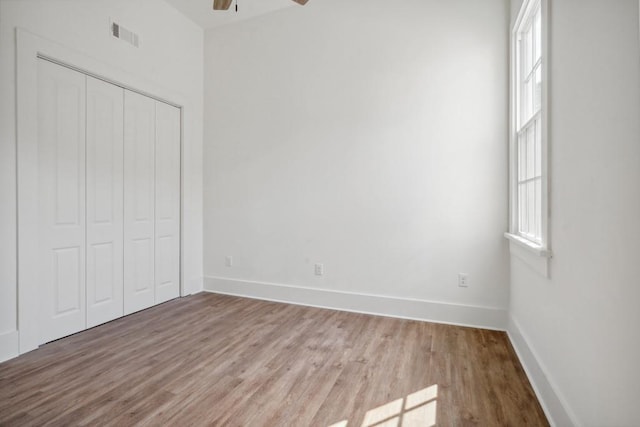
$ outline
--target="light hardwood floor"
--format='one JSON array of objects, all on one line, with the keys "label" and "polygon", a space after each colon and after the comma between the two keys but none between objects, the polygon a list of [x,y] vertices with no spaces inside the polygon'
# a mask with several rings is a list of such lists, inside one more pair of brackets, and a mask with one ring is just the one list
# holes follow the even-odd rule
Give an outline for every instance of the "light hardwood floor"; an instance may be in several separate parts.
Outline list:
[{"label": "light hardwood floor", "polygon": [[200,294],[170,302],[42,346],[37,350],[0,365],[0,425],[169,425],[186,426],[209,425],[249,426],[386,426],[547,426],[547,421],[505,334],[500,332],[380,317],[210,294]]}]

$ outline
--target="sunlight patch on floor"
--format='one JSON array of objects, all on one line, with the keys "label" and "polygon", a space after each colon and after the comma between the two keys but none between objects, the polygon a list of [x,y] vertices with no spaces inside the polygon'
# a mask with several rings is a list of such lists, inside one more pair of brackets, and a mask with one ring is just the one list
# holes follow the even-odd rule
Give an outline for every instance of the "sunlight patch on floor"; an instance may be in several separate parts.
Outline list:
[{"label": "sunlight patch on floor", "polygon": [[[437,399],[438,388],[436,384],[410,394],[406,397],[395,400],[368,411],[365,415],[361,427],[431,427],[436,425]],[[348,420],[343,420],[328,427],[348,427]]]}]

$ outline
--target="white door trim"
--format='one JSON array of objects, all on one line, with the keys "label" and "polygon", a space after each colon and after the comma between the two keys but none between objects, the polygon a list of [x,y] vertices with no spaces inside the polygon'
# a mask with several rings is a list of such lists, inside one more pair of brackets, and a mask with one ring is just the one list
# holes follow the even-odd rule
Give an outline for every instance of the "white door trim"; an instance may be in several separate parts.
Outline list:
[{"label": "white door trim", "polygon": [[183,95],[149,81],[146,77],[134,75],[114,66],[100,61],[55,42],[36,35],[24,29],[16,28],[16,81],[17,141],[18,271],[18,313],[19,353],[22,354],[37,348],[39,338],[37,269],[33,267],[37,259],[38,238],[37,227],[38,222],[37,207],[37,179],[38,175],[37,124],[38,95],[37,90],[37,62],[39,57],[68,67],[116,85],[145,95],[180,108],[181,112],[181,145],[180,248],[180,296],[188,294],[185,288],[184,231],[185,195],[184,180],[185,163],[184,146],[184,125],[195,112],[195,107]]}]

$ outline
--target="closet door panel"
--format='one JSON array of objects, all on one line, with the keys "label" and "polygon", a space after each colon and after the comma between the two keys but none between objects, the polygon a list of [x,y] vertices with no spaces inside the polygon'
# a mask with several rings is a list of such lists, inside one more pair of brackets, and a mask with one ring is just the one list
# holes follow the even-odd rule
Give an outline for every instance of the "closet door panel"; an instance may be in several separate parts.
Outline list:
[{"label": "closet door panel", "polygon": [[85,310],[85,98],[85,75],[44,60],[38,60],[38,202],[39,206],[38,231],[39,236],[38,271],[38,281],[41,287],[40,300],[40,344],[80,331],[86,327]]},{"label": "closet door panel", "polygon": [[156,192],[155,201],[156,205],[155,218],[156,223],[155,238],[155,272],[156,304],[178,297],[180,292],[180,164],[181,118],[179,109],[161,102],[156,102]]},{"label": "closet door panel", "polygon": [[87,77],[87,229],[87,327],[92,327],[114,319],[123,315],[123,180],[124,104],[124,89],[93,78]]},{"label": "closet door panel", "polygon": [[155,101],[150,98],[125,90],[124,117],[125,126],[124,159],[124,313],[128,314],[152,306],[155,302],[155,266],[154,262],[155,252]]}]

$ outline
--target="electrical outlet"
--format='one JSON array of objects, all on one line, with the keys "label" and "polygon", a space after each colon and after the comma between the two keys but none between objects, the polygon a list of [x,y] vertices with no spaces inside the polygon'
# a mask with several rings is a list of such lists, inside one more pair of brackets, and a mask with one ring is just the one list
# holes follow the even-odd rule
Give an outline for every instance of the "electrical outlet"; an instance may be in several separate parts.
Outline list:
[{"label": "electrical outlet", "polygon": [[233,265],[233,257],[231,256],[226,256],[225,261],[225,265],[228,267],[232,267]]},{"label": "electrical outlet", "polygon": [[323,264],[319,263],[316,263],[314,269],[316,277],[317,276],[323,276],[324,271]]},{"label": "electrical outlet", "polygon": [[464,273],[459,273],[458,276],[458,286],[461,287],[468,287],[469,285],[469,278],[468,274]]}]

